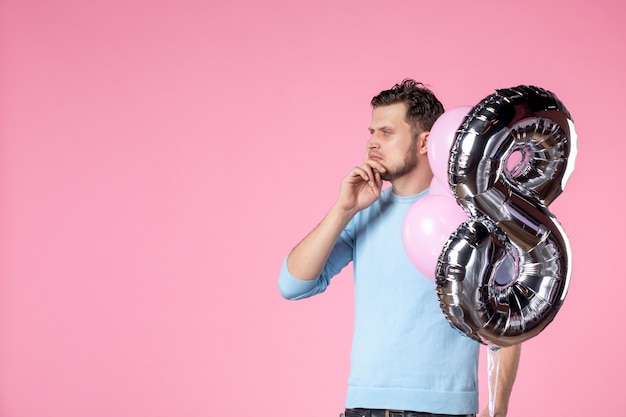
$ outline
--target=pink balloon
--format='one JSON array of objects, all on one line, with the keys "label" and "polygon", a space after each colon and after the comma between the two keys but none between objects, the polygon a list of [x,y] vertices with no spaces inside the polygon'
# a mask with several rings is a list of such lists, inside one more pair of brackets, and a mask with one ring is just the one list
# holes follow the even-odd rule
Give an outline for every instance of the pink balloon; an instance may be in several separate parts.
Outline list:
[{"label": "pink balloon", "polygon": [[430,183],[429,190],[429,195],[444,195],[448,196],[453,197],[452,191],[448,183],[443,183],[436,178],[434,176]]},{"label": "pink balloon", "polygon": [[435,122],[430,132],[428,140],[428,157],[429,163],[435,177],[443,184],[448,184],[448,166],[451,148],[457,131],[463,121],[464,117],[469,113],[472,108],[471,106],[459,106],[444,112]]},{"label": "pink balloon", "polygon": [[409,258],[418,271],[434,283],[435,271],[437,262],[444,245],[450,236],[467,217],[465,213],[453,197],[444,195],[427,195],[412,205],[406,214],[403,224],[403,244]]}]

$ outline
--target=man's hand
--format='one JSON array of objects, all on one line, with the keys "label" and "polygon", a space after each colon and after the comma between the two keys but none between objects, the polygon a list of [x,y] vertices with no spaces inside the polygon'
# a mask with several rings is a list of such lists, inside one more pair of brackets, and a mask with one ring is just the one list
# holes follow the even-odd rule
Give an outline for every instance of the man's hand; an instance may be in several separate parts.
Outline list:
[{"label": "man's hand", "polygon": [[342,180],[337,205],[342,209],[350,212],[355,213],[366,208],[375,202],[380,196],[382,188],[382,180],[380,174],[386,170],[379,162],[367,159],[361,166],[354,167],[346,177]]}]

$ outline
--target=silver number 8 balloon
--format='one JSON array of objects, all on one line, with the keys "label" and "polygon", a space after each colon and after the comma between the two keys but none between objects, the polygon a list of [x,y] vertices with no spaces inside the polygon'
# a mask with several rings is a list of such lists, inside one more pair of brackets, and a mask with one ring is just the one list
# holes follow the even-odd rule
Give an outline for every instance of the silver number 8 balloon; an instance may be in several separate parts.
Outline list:
[{"label": "silver number 8 balloon", "polygon": [[563,229],[547,207],[562,191],[573,169],[577,136],[569,112],[554,94],[538,87],[519,86],[514,88],[498,90],[471,109],[458,130],[451,148],[448,170],[449,183],[458,202],[468,214],[469,220],[460,225],[445,245],[439,258],[436,271],[437,294],[443,312],[452,326],[479,342],[495,347],[504,347],[519,343],[537,335],[551,322],[564,301],[570,281],[571,257],[569,243]]}]

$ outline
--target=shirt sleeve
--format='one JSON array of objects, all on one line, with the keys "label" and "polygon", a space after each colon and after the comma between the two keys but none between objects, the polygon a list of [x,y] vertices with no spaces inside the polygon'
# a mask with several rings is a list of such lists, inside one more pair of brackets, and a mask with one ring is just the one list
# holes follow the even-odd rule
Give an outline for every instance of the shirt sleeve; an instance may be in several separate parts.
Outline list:
[{"label": "shirt sleeve", "polygon": [[285,256],[281,269],[278,281],[278,287],[281,294],[284,298],[291,300],[303,299],[324,292],[330,284],[332,278],[340,272],[353,258],[353,254],[354,240],[352,234],[353,229],[350,223],[340,236],[332,250],[326,263],[323,272],[316,279],[310,280],[302,280],[292,275],[287,266],[287,258]]}]

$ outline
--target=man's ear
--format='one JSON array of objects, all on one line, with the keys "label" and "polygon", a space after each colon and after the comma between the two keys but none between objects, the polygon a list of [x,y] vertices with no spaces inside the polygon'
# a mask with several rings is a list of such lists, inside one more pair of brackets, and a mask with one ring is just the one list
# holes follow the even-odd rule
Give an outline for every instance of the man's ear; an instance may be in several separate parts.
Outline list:
[{"label": "man's ear", "polygon": [[430,132],[428,130],[427,132],[423,132],[419,134],[418,139],[418,145],[419,155],[423,155],[427,154],[428,150],[428,141]]}]

